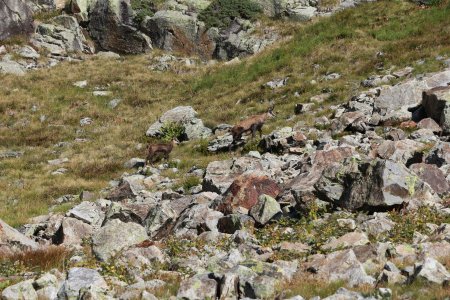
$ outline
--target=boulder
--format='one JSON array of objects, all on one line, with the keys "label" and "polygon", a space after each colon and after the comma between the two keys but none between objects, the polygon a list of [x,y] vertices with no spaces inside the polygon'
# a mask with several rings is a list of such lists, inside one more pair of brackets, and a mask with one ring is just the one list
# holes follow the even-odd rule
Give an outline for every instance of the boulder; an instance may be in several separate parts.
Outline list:
[{"label": "boulder", "polygon": [[[442,128],[444,134],[450,134],[450,86],[443,87],[437,87],[427,91],[423,93],[422,104],[428,117],[429,117],[436,121]],[[448,83],[450,83],[450,78],[448,78]]]},{"label": "boulder", "polygon": [[204,126],[202,120],[197,118],[197,112],[190,106],[179,106],[175,108],[166,112],[159,118],[157,122],[153,123],[149,128],[146,133],[147,136],[154,137],[161,137],[162,133],[161,130],[164,125],[170,123],[175,123],[179,124],[183,126],[185,130],[185,137],[180,137],[183,139],[189,140],[206,138],[210,136],[212,132],[212,130]]},{"label": "boulder", "polygon": [[89,17],[89,13],[92,7],[94,7],[97,1],[98,0],[70,0],[68,7],[68,10],[73,14],[81,21],[88,21]]},{"label": "boulder", "polygon": [[315,274],[319,278],[330,282],[341,280],[347,282],[349,286],[368,285],[373,285],[376,280],[372,277],[367,275],[361,263],[357,259],[352,249],[348,250],[337,251],[325,256],[323,255],[316,255],[312,257],[310,261],[305,264],[306,270]]},{"label": "boulder", "polygon": [[38,244],[15,229],[10,226],[0,219],[0,253],[3,251],[7,252],[17,250],[25,250],[36,249],[38,246]]},{"label": "boulder", "polygon": [[258,203],[258,198],[263,194],[273,197],[276,197],[280,191],[280,189],[276,182],[271,179],[267,176],[263,175],[259,172],[255,172],[249,171],[237,177],[236,178],[228,189],[223,198],[213,204],[213,207],[225,214],[229,214],[237,212],[242,208],[246,210],[249,210]]},{"label": "boulder", "polygon": [[259,145],[264,151],[268,152],[277,153],[281,153],[286,152],[289,148],[294,147],[302,147],[306,145],[307,138],[304,134],[298,131],[294,131],[291,127],[285,127],[274,131],[268,135],[264,136]]},{"label": "boulder", "polygon": [[196,54],[206,58],[210,58],[214,51],[215,45],[202,22],[198,21],[196,16],[184,14],[184,12],[168,10],[159,10],[151,17],[145,18],[141,25],[141,30],[149,36],[155,46],[167,51],[175,51],[189,54],[190,55]]},{"label": "boulder", "polygon": [[243,157],[235,159],[220,161],[214,161],[208,164],[202,184],[203,190],[204,191],[214,192],[220,194],[224,194],[229,188],[233,182],[235,178],[243,173],[248,170],[259,171],[263,170],[262,164],[260,160],[252,157]]},{"label": "boulder", "polygon": [[435,133],[440,133],[442,130],[438,123],[433,119],[431,118],[427,118],[423,119],[417,123],[417,127],[418,127],[422,129],[427,129],[432,131]]},{"label": "boulder", "polygon": [[275,199],[267,195],[263,194],[259,196],[258,201],[250,210],[250,214],[255,220],[258,224],[264,225],[272,219],[277,216],[281,215],[282,211],[281,210],[280,205]]},{"label": "boulder", "polygon": [[131,246],[142,242],[148,239],[148,237],[145,228],[135,223],[124,223],[117,219],[113,219],[107,223],[104,227],[100,228],[93,236],[93,251],[97,258],[102,261],[106,261],[115,256],[120,251]]},{"label": "boulder", "polygon": [[450,280],[450,274],[443,265],[436,260],[430,257],[426,257],[423,262],[415,264],[414,277],[424,279],[430,282],[439,284],[448,283]]},{"label": "boulder", "polygon": [[413,200],[423,202],[436,200],[432,194],[429,187],[403,165],[390,160],[385,160],[377,159],[365,162],[351,159],[346,159],[341,166],[331,166],[325,169],[322,176],[314,186],[319,197],[336,205],[351,211],[361,210],[372,210],[376,211],[405,204]]},{"label": "boulder", "polygon": [[96,270],[85,268],[73,268],[68,271],[67,279],[64,282],[61,288],[58,293],[58,299],[75,300],[80,299],[84,299],[83,294],[87,293],[91,293],[91,299],[100,299],[106,297],[106,293],[108,289],[108,285],[100,274]]},{"label": "boulder", "polygon": [[38,296],[33,286],[33,280],[26,280],[10,286],[3,290],[1,294],[1,299],[4,300],[37,300]]},{"label": "boulder", "polygon": [[422,161],[423,151],[425,147],[423,143],[415,141],[408,139],[403,140],[393,141],[384,141],[376,148],[377,154],[380,158],[387,159],[397,162],[402,163],[408,166],[414,163],[418,163]]},{"label": "boulder", "polygon": [[84,201],[79,204],[67,212],[67,216],[75,218],[80,220],[90,225],[95,226],[99,226],[103,221],[105,215],[97,205],[96,203]]},{"label": "boulder", "polygon": [[420,179],[430,185],[431,187],[437,194],[442,195],[448,193],[450,190],[450,186],[448,181],[446,180],[444,172],[439,169],[436,165],[427,164],[423,163],[415,164],[410,166],[410,170],[417,174]]},{"label": "boulder", "polygon": [[386,115],[388,113],[416,107],[422,103],[422,91],[441,86],[447,86],[447,83],[450,82],[450,71],[444,71],[442,72],[433,74],[421,80],[415,79],[409,80],[394,86],[383,87],[380,91],[380,95],[375,100],[374,109],[382,115]]},{"label": "boulder", "polygon": [[182,281],[178,290],[177,299],[187,299],[194,300],[211,299],[215,299],[218,292],[218,282],[214,278],[210,278],[209,274],[201,274]]},{"label": "boulder", "polygon": [[130,4],[130,0],[97,0],[95,4],[91,7],[89,15],[89,31],[91,36],[97,43],[101,49],[121,53],[130,54],[134,54],[146,52],[151,49],[151,41],[148,36],[140,32],[132,26],[133,13]]},{"label": "boulder", "polygon": [[450,143],[444,143],[440,142],[435,145],[429,152],[424,159],[424,161],[428,164],[433,164],[439,167],[445,166],[450,164]]},{"label": "boulder", "polygon": [[57,244],[70,245],[81,245],[84,239],[91,237],[93,230],[92,226],[80,220],[73,218],[64,218],[62,222],[60,227],[53,237],[53,243]]},{"label": "boulder", "polygon": [[0,19],[0,40],[3,40],[15,35],[31,34],[34,30],[32,12],[26,1],[22,0],[4,0],[0,2],[0,15],[2,16]]},{"label": "boulder", "polygon": [[369,244],[370,242],[367,235],[365,233],[355,232],[350,232],[336,239],[336,238],[332,239],[324,245],[323,244],[322,249],[327,250],[334,250],[352,247],[355,246],[359,246]]},{"label": "boulder", "polygon": [[312,165],[311,169],[298,175],[286,185],[280,194],[277,199],[280,202],[294,204],[300,211],[305,210],[309,210],[309,205],[315,202],[316,198],[314,185],[322,175],[323,170],[328,166],[333,165],[339,165],[341,161],[348,157],[354,156],[353,150],[349,147],[341,147],[329,150],[319,150],[315,152],[311,158],[312,160]]}]

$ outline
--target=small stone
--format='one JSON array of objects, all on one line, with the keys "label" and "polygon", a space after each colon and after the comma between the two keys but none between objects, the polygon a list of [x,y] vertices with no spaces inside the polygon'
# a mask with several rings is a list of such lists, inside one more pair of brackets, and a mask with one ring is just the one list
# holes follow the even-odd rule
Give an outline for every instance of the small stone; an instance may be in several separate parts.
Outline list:
[{"label": "small stone", "polygon": [[255,219],[258,224],[264,225],[276,216],[282,213],[280,206],[280,204],[272,197],[264,194],[260,195],[257,203],[252,207],[250,211],[250,215]]},{"label": "small stone", "polygon": [[122,99],[115,98],[117,99],[113,99],[108,103],[108,107],[112,109],[115,109],[122,101]]},{"label": "small stone", "polygon": [[352,230],[354,230],[356,228],[356,224],[354,220],[350,219],[337,219],[338,226],[342,228],[346,228]]},{"label": "small stone", "polygon": [[69,159],[67,158],[62,158],[60,159],[48,160],[48,164],[51,165],[58,165],[69,162]]},{"label": "small stone", "polygon": [[85,117],[81,119],[80,122],[80,126],[84,126],[92,124],[93,121],[92,118],[88,117]]},{"label": "small stone", "polygon": [[84,88],[87,87],[88,84],[87,80],[82,80],[84,81],[80,81],[73,83],[73,85],[80,88]]},{"label": "small stone", "polygon": [[113,93],[109,91],[94,91],[93,94],[94,96],[98,96],[102,97],[109,96]]}]

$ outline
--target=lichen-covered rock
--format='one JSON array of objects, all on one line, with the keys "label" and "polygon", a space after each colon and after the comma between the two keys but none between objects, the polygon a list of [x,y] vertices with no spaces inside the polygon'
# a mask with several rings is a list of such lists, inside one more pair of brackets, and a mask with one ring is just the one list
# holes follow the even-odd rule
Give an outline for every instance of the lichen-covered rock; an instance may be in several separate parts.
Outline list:
[{"label": "lichen-covered rock", "polygon": [[443,265],[433,258],[428,257],[421,263],[417,263],[415,266],[414,276],[416,277],[422,278],[433,283],[442,284],[450,281],[450,274]]},{"label": "lichen-covered rock", "polygon": [[74,246],[81,245],[84,239],[90,238],[93,232],[92,226],[80,220],[73,218],[68,217],[63,219],[60,227],[53,237],[53,242],[56,244],[61,244],[69,246]]},{"label": "lichen-covered rock", "polygon": [[32,12],[28,5],[26,1],[22,0],[2,0],[0,3],[0,16],[2,16],[0,19],[0,40],[3,40],[14,35],[29,34],[33,32],[33,23]]},{"label": "lichen-covered rock", "polygon": [[278,215],[281,215],[282,211],[281,210],[280,205],[275,199],[270,196],[264,194],[259,196],[258,201],[250,210],[250,214],[255,220],[258,224],[264,225],[272,219]]},{"label": "lichen-covered rock", "polygon": [[75,300],[82,298],[83,300],[83,294],[88,292],[96,298],[93,299],[99,299],[96,297],[105,297],[108,289],[108,285],[100,274],[96,270],[85,268],[71,268],[68,272],[67,278],[58,293],[58,299]]},{"label": "lichen-covered rock", "polygon": [[115,256],[120,251],[126,248],[144,241],[148,239],[148,237],[145,228],[135,223],[124,223],[117,219],[113,219],[97,231],[95,233],[92,240],[94,253],[99,260],[106,261]]},{"label": "lichen-covered rock", "polygon": [[196,300],[211,299],[215,299],[217,294],[218,286],[218,282],[212,278],[210,278],[208,274],[203,274],[201,275],[197,275],[191,278],[184,280],[181,284],[177,294],[177,299],[189,299]]},{"label": "lichen-covered rock", "polygon": [[259,197],[264,194],[272,197],[276,197],[280,191],[280,189],[276,182],[269,178],[269,177],[258,172],[253,172],[249,171],[237,177],[233,182],[222,199],[213,205],[218,210],[225,214],[229,214],[237,212],[242,208],[249,211],[253,206],[257,204]]},{"label": "lichen-covered rock", "polygon": [[442,195],[448,193],[450,190],[450,185],[445,176],[444,172],[435,165],[421,163],[417,164],[410,165],[410,169],[423,181],[429,184],[434,191],[438,194]]},{"label": "lichen-covered rock", "polygon": [[3,290],[1,297],[2,300],[37,300],[38,296],[33,286],[33,280],[27,280],[18,283],[14,285],[10,286]]},{"label": "lichen-covered rock", "polygon": [[20,250],[36,249],[38,246],[38,244],[15,229],[10,226],[0,219],[0,252],[3,251],[7,252],[11,251]]},{"label": "lichen-covered rock", "polygon": [[165,124],[171,123],[175,123],[179,124],[183,126],[185,130],[185,137],[181,137],[182,139],[191,140],[206,138],[210,136],[212,132],[212,130],[204,126],[202,120],[197,118],[197,112],[190,106],[179,106],[166,112],[159,118],[157,122],[153,123],[148,129],[145,135],[152,137],[161,137],[162,133],[161,130]]},{"label": "lichen-covered rock", "polygon": [[[437,87],[423,93],[422,105],[425,109],[427,116],[428,116],[438,122],[442,129],[445,134],[450,134],[450,87],[445,86],[443,87]],[[447,82],[450,83],[450,75]]]},{"label": "lichen-covered rock", "polygon": [[95,4],[91,7],[89,14],[89,29],[91,37],[97,42],[101,49],[120,53],[133,54],[148,52],[152,47],[150,38],[132,26],[133,15],[130,3],[130,0],[97,0]]},{"label": "lichen-covered rock", "polygon": [[185,14],[179,11],[166,10],[157,11],[152,17],[147,17],[141,25],[141,29],[150,37],[155,46],[167,51],[177,51],[190,54],[196,54],[208,58],[212,56],[215,47],[215,43],[208,34],[204,24],[197,20],[196,16]]}]

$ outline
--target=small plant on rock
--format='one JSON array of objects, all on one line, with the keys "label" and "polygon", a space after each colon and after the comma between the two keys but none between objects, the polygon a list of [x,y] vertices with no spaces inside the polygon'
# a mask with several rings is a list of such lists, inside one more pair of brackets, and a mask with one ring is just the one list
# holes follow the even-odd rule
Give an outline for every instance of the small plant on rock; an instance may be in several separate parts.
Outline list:
[{"label": "small plant on rock", "polygon": [[161,136],[164,141],[170,141],[176,138],[176,139],[180,140],[184,139],[185,133],[185,128],[182,124],[175,122],[168,122],[163,125],[161,129]]}]

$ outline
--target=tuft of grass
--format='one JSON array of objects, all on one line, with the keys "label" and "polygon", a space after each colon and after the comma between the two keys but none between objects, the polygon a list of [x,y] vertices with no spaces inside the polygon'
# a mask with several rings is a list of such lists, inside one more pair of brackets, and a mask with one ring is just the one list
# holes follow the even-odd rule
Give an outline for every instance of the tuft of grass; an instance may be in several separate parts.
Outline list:
[{"label": "tuft of grass", "polygon": [[62,270],[64,270],[71,255],[72,251],[62,246],[48,246],[48,247],[9,254],[4,254],[0,255],[0,276],[11,276],[28,272],[34,272],[36,273],[45,272],[55,268]]}]

